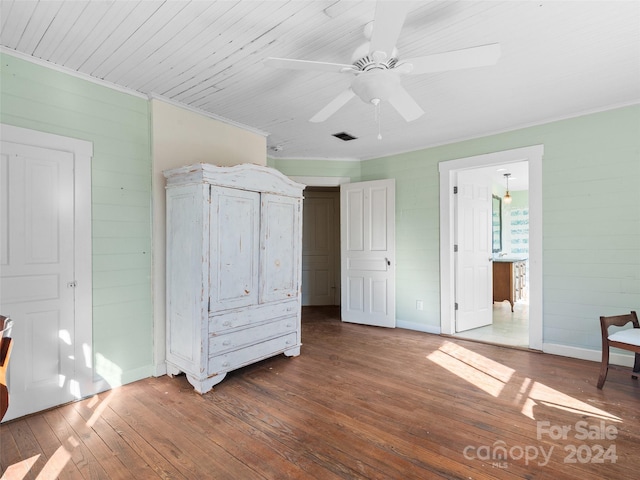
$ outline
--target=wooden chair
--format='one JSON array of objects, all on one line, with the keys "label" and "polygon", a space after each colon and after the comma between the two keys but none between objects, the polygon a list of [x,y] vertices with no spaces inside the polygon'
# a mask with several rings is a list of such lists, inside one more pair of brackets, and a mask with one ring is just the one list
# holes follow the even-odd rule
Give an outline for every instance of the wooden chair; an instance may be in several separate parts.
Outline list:
[{"label": "wooden chair", "polygon": [[[602,336],[602,360],[599,378],[597,384],[597,389],[602,389],[608,372],[609,360],[609,351],[610,347],[614,347],[630,351],[635,352],[635,359],[632,376],[633,379],[637,379],[637,373],[640,373],[640,326],[637,315],[635,311],[631,311],[630,314],[619,315],[615,316],[601,316],[600,320]],[[633,328],[618,331],[610,335],[608,331],[610,326],[616,326],[620,327],[625,325],[630,322],[633,324]]]},{"label": "wooden chair", "polygon": [[0,330],[0,421],[4,418],[9,404],[9,395],[6,378],[6,373],[8,368],[12,345],[11,331],[12,321],[10,318],[0,315],[0,325],[2,326],[2,330]]}]

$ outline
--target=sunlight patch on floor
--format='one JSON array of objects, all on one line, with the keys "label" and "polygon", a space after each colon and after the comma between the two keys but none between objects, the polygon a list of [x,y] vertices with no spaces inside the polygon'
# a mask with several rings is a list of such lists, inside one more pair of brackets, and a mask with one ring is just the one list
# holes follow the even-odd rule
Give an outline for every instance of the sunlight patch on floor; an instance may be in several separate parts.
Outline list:
[{"label": "sunlight patch on floor", "polygon": [[[69,436],[48,459],[45,464],[35,477],[36,480],[45,480],[58,478],[65,467],[72,458],[74,450],[80,446],[79,440],[73,436]],[[35,472],[30,472],[38,461],[41,455],[39,454],[29,458],[8,466],[0,480],[22,480],[25,478],[34,478]],[[118,393],[118,389],[114,389],[102,394],[102,398],[98,395],[92,396],[88,401],[86,407],[94,411],[88,421],[87,419],[86,425],[91,429],[91,435],[95,434],[92,428],[108,406],[112,397]]]},{"label": "sunlight patch on floor", "polygon": [[35,463],[36,463],[40,456],[39,454],[9,466],[3,474],[2,479],[13,480],[21,480],[25,478]]},{"label": "sunlight patch on floor", "polygon": [[68,446],[61,445],[49,459],[36,478],[36,480],[58,478],[60,473],[71,458],[73,450],[80,444],[74,437],[69,437],[67,440]]},{"label": "sunlight patch on floor", "polygon": [[528,377],[521,376],[513,369],[452,342],[445,341],[439,349],[429,354],[426,358],[495,398],[510,394],[513,405],[520,405],[522,414],[534,420],[536,419],[535,408],[557,409],[581,415],[587,415],[611,421],[621,422],[620,418],[536,381]]}]

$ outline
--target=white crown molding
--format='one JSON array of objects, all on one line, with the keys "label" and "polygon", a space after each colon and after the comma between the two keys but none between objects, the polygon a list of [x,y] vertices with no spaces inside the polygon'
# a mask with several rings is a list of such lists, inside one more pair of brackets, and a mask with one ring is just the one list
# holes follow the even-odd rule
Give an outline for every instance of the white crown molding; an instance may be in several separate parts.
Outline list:
[{"label": "white crown molding", "polygon": [[453,144],[502,134],[561,121],[577,118],[588,115],[595,114],[632,106],[640,105],[640,98],[632,101],[620,103],[592,109],[584,110],[579,112],[528,123],[508,128],[465,137],[460,137],[438,143],[429,144],[422,146],[401,151],[381,157],[365,157],[359,161],[366,161],[395,156],[409,153]]},{"label": "white crown molding", "polygon": [[632,101],[620,103],[582,111],[562,116],[554,117],[540,121],[523,124],[505,129],[493,131],[476,135],[463,137],[459,137],[439,143],[434,143],[399,151],[389,155],[358,158],[339,158],[283,157],[267,157],[274,160],[320,160],[331,161],[360,162],[396,156],[419,151],[488,137],[548,124],[560,121],[573,119],[588,115],[595,114],[632,106],[640,105],[640,99]]},{"label": "white crown molding", "polygon": [[156,99],[210,118],[242,129],[266,137],[270,134],[263,131],[205,111],[167,98],[160,95],[152,94],[148,95],[132,89],[127,88],[105,80],[100,79],[54,63],[13,50],[0,45],[0,53],[6,54],[34,64],[90,82],[123,93],[147,100]]},{"label": "white crown molding", "polygon": [[0,53],[6,54],[34,64],[60,72],[81,79],[124,93],[140,98],[147,99],[147,95],[135,90],[120,86],[116,84],[103,80],[88,75],[63,66],[16,51],[0,45]]},{"label": "white crown molding", "polygon": [[[505,129],[486,132],[481,134],[454,138],[443,142],[428,144],[399,151],[389,155],[358,158],[301,157],[267,157],[273,160],[324,161],[358,162],[390,157],[432,148],[483,138],[570,119],[636,105],[640,105],[640,99],[586,110],[518,125]],[[147,95],[135,90],[120,86],[105,80],[99,79],[83,73],[5,47],[0,45],[0,52],[63,73],[124,93],[137,97],[147,99],[157,99],[239,128],[267,137],[270,133],[234,121],[172,100],[156,94]]]}]

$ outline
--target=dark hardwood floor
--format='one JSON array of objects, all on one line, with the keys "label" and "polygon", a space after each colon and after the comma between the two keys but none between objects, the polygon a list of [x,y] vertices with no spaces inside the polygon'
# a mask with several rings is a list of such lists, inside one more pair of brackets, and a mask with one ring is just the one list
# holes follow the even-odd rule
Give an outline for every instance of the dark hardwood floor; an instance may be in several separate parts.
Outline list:
[{"label": "dark hardwood floor", "polygon": [[204,397],[194,392],[184,377],[149,378],[82,401],[2,424],[0,460],[4,479],[66,478],[77,479],[353,479],[461,479],[506,478],[551,479],[577,478],[587,480],[638,478],[640,467],[640,385],[630,377],[630,369],[612,367],[602,392],[595,387],[599,367],[596,363],[454,339],[399,329],[394,330],[340,323],[337,308],[305,308],[303,315],[303,344],[301,357],[289,358],[281,355],[233,372]]}]

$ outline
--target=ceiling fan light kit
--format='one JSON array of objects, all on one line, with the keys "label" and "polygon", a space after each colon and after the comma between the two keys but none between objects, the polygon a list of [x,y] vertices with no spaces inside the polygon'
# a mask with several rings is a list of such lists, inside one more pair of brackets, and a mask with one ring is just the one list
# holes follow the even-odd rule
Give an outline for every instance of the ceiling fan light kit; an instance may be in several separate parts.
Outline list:
[{"label": "ceiling fan light kit", "polygon": [[385,101],[387,102],[400,85],[400,78],[396,73],[389,70],[372,70],[366,75],[358,75],[351,84],[351,88],[358,97],[366,103],[371,103],[375,105],[372,100]]},{"label": "ceiling fan light kit", "polygon": [[486,45],[409,59],[400,61],[396,45],[410,5],[404,2],[378,1],[376,5],[374,20],[365,24],[364,33],[368,41],[359,46],[352,54],[352,65],[270,57],[265,60],[265,64],[275,68],[310,70],[354,75],[350,87],[341,93],[309,120],[313,122],[321,122],[326,120],[339,110],[353,97],[357,96],[366,103],[374,105],[379,128],[379,112],[380,102],[389,102],[407,122],[415,120],[425,113],[401,84],[401,75],[431,73],[496,64],[501,53],[499,44]]}]

